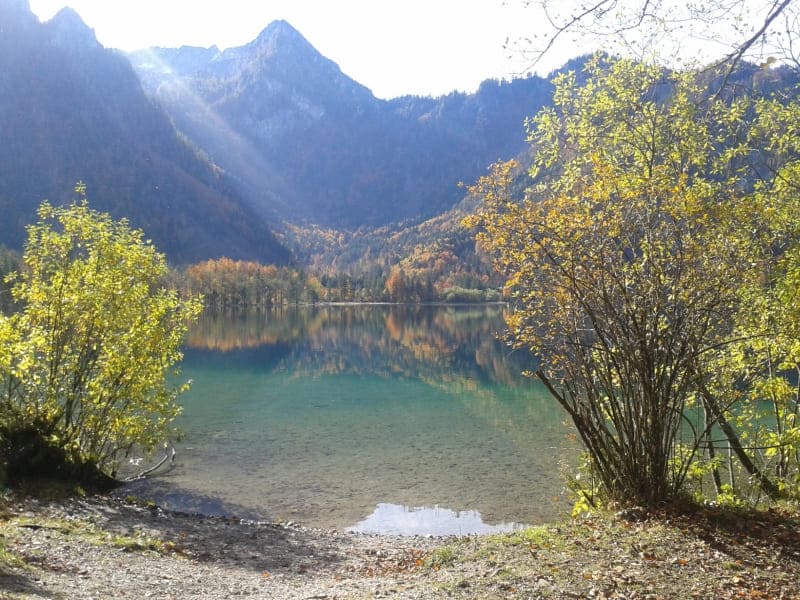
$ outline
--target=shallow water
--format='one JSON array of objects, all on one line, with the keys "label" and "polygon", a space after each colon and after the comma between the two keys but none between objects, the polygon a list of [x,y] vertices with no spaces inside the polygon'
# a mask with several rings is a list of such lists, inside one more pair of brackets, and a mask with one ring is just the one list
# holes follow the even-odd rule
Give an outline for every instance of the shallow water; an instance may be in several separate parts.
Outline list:
[{"label": "shallow water", "polygon": [[503,326],[500,307],[420,307],[353,306],[298,310],[231,317],[207,317],[191,332],[182,375],[193,380],[192,390],[182,398],[185,409],[179,423],[184,432],[174,467],[162,476],[132,484],[125,492],[151,498],[176,510],[299,522],[305,525],[387,533],[460,534],[505,530],[549,520],[567,510],[560,470],[575,454],[561,411],[540,387],[518,375],[527,362],[495,340]]}]

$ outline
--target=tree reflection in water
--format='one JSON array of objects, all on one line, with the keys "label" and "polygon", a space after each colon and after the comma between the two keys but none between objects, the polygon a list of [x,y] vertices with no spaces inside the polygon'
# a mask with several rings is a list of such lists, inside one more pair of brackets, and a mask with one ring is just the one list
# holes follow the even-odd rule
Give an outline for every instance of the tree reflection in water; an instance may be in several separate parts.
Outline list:
[{"label": "tree reflection in water", "polygon": [[[546,521],[569,508],[562,495],[561,463],[576,456],[559,408],[537,384],[519,375],[532,364],[520,352],[513,352],[496,338],[503,329],[502,306],[349,306],[313,307],[247,314],[205,315],[191,333],[185,353],[184,374],[194,380],[180,424],[186,433],[176,466],[165,478],[140,483],[132,492],[167,502],[173,509],[206,511],[210,507],[271,519],[285,518],[316,526],[350,527],[368,518],[380,506],[439,507],[432,515],[480,515],[481,519],[446,519],[428,527],[463,533],[467,523],[482,521],[481,527]],[[393,511],[417,520],[427,511]]]}]

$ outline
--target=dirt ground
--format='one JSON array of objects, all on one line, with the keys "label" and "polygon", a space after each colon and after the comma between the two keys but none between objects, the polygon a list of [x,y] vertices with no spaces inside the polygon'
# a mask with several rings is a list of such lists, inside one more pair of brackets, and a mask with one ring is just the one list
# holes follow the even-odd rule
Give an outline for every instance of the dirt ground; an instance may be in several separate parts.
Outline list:
[{"label": "dirt ground", "polygon": [[167,512],[153,506],[141,506],[104,496],[49,501],[20,496],[7,496],[0,504],[0,599],[65,599],[145,598],[172,599],[252,598],[306,599],[363,598],[800,598],[800,521],[797,515],[777,512],[737,512],[708,507],[673,507],[659,511],[630,510],[614,515],[595,516],[503,535],[442,538],[374,536],[305,528],[292,523],[256,523]]}]

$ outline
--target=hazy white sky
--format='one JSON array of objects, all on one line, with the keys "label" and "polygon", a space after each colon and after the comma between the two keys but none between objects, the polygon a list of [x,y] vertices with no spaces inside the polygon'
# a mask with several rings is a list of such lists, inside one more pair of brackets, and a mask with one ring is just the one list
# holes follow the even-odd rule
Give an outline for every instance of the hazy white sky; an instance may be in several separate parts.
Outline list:
[{"label": "hazy white sky", "polygon": [[[100,42],[107,47],[131,50],[157,45],[172,47],[184,45],[231,47],[246,44],[274,19],[285,19],[304,35],[315,48],[339,65],[343,72],[372,90],[376,96],[386,98],[407,94],[440,95],[454,90],[473,91],[482,80],[489,78],[510,78],[523,72],[529,63],[517,52],[503,48],[507,38],[514,40],[533,36],[541,19],[534,8],[524,8],[520,0],[116,0],[30,0],[31,9],[45,22],[66,4],[72,7],[95,32]],[[580,51],[571,46],[564,52],[554,54],[536,70],[543,75]]]}]

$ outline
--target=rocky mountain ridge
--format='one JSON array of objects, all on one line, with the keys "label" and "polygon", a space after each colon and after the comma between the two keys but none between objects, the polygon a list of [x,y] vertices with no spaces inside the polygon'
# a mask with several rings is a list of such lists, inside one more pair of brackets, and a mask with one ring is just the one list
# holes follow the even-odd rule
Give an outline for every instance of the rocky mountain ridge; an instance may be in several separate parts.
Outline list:
[{"label": "rocky mountain ridge", "polygon": [[284,20],[269,24],[255,40],[238,48],[156,48],[127,55],[103,47],[77,13],[66,8],[47,23],[40,23],[25,0],[0,0],[0,129],[4,143],[0,149],[0,208],[7,217],[0,225],[0,243],[18,249],[38,204],[45,198],[57,203],[69,201],[75,182],[86,181],[92,205],[143,229],[176,264],[223,256],[283,264],[292,257],[272,231],[298,225],[356,232],[371,228],[418,223],[452,209],[465,195],[458,183],[475,181],[492,161],[516,155],[525,148],[524,118],[549,101],[550,85],[540,78],[485,82],[475,94],[454,93],[440,98],[407,96],[390,100],[376,99],[368,88],[352,80]]},{"label": "rocky mountain ridge", "polygon": [[486,81],[475,94],[454,93],[441,98],[403,97],[387,101],[378,99],[365,87],[345,75],[335,63],[324,57],[285,20],[268,25],[256,39],[241,47],[220,51],[216,48],[154,48],[129,55],[148,93],[170,113],[178,128],[239,181],[256,208],[289,221],[351,229],[406,221],[417,222],[447,211],[464,196],[458,182],[475,180],[492,161],[513,156],[525,148],[524,119],[550,100],[550,84],[536,76],[508,82]]},{"label": "rocky mountain ridge", "polygon": [[35,220],[35,210],[44,198],[54,203],[69,202],[76,181],[85,181],[92,207],[128,219],[134,227],[141,228],[174,263],[190,262],[211,257],[226,256],[280,263],[289,261],[289,254],[260,216],[245,202],[228,177],[206,159],[176,131],[168,115],[144,94],[140,80],[123,54],[103,48],[75,11],[64,9],[44,24],[33,15],[26,0],[0,0],[0,171],[0,243],[13,248],[21,248],[25,225]]}]

